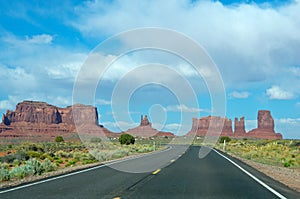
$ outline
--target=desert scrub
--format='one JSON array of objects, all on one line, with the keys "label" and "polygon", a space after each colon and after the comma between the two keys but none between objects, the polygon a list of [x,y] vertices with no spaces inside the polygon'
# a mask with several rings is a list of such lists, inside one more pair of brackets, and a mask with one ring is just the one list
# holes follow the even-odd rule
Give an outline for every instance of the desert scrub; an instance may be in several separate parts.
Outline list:
[{"label": "desert scrub", "polygon": [[[286,140],[277,140],[273,141],[269,140],[235,140],[237,141],[227,143],[226,147],[226,151],[241,157],[247,159],[266,164],[277,166],[289,167],[294,168],[300,168],[300,150],[298,144],[300,141]],[[222,148],[221,143],[216,147]]]},{"label": "desert scrub", "polygon": [[10,169],[7,167],[5,167],[1,166],[0,171],[0,180],[2,181],[6,181],[12,179],[21,179],[27,176],[29,176],[40,175],[45,172],[49,172],[54,170],[54,167],[50,160],[46,159],[42,162],[38,161],[37,159],[33,158],[34,159],[29,159],[29,160],[25,162],[25,164],[18,166],[13,167],[15,168]]}]

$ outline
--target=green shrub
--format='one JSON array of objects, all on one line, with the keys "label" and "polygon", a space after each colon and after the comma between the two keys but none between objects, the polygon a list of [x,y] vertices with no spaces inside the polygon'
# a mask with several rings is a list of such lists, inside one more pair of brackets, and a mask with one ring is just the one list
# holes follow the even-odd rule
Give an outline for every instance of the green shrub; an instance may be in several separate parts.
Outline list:
[{"label": "green shrub", "polygon": [[46,158],[42,164],[42,168],[43,167],[45,172],[49,172],[54,170],[54,166],[51,161],[47,158]]},{"label": "green shrub", "polygon": [[30,158],[40,158],[42,154],[40,152],[36,151],[28,151],[27,153]]},{"label": "green shrub", "polygon": [[299,147],[300,145],[300,141],[292,141],[290,145],[292,147]]},{"label": "green shrub", "polygon": [[56,163],[60,164],[63,163],[62,159],[58,158],[56,161]]},{"label": "green shrub", "polygon": [[92,137],[90,140],[91,143],[98,143],[102,142],[101,138],[97,137]]},{"label": "green shrub", "polygon": [[6,168],[0,168],[0,183],[2,181],[6,181],[10,180],[10,173],[8,169]]},{"label": "green shrub", "polygon": [[68,162],[65,166],[68,167],[72,165],[72,166],[75,165],[76,165],[77,161],[78,160],[73,158],[72,160]]},{"label": "green shrub", "polygon": [[220,137],[219,142],[220,143],[224,143],[224,139],[226,142],[230,142],[232,140],[227,136],[222,136],[224,137]]},{"label": "green shrub", "polygon": [[58,136],[55,138],[55,142],[64,142],[64,140],[62,136]]},{"label": "green shrub", "polygon": [[41,162],[37,160],[34,157],[33,159],[29,159],[28,162],[27,160],[25,166],[29,166],[28,167],[33,169],[34,171],[34,175],[41,175],[45,170]]},{"label": "green shrub", "polygon": [[25,152],[23,150],[21,151],[17,151],[16,153],[7,155],[2,157],[0,157],[0,162],[5,163],[3,162],[8,163],[12,163],[16,160],[21,161],[27,160],[29,159],[29,155]]},{"label": "green shrub", "polygon": [[128,134],[123,134],[119,137],[119,141],[123,146],[123,144],[130,145],[128,144],[133,144],[135,143],[135,139],[132,135]]}]

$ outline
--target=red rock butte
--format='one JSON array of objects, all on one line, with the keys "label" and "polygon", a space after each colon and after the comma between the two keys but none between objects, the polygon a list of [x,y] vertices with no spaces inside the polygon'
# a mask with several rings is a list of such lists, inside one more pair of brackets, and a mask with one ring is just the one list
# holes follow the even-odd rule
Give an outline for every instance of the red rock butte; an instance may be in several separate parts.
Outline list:
[{"label": "red rock butte", "polygon": [[279,133],[275,133],[274,128],[274,120],[271,115],[271,112],[267,110],[258,110],[257,124],[257,128],[253,129],[246,133],[245,126],[245,122],[244,117],[241,117],[240,120],[237,118],[235,118],[234,123],[234,132],[232,129],[232,120],[225,118],[214,116],[203,117],[199,119],[193,117],[192,130],[186,135],[199,136],[203,136],[207,135],[209,127],[210,129],[210,136],[217,136],[221,130],[220,136],[228,136],[234,138],[249,138],[272,139],[282,139],[282,135]]},{"label": "red rock butte", "polygon": [[143,115],[141,115],[140,125],[134,128],[130,129],[129,129],[125,132],[128,133],[136,137],[148,138],[151,137],[169,137],[167,138],[175,137],[175,135],[174,134],[170,132],[166,132],[158,131],[158,130],[153,128],[151,121],[150,123],[146,114],[143,118]]},{"label": "red rock butte", "polygon": [[[43,102],[29,101],[24,101],[17,104],[15,111],[8,110],[2,117],[2,122],[0,125],[0,137],[39,137],[43,140],[48,140],[58,135],[62,135],[72,133],[77,133],[78,129],[75,125],[74,120],[74,116],[79,124],[84,123],[85,133],[96,133],[100,132],[104,133],[107,137],[116,135],[100,125],[98,125],[98,113],[96,107],[86,105],[78,104],[64,108],[60,108]],[[74,114],[75,109],[76,113]]]}]

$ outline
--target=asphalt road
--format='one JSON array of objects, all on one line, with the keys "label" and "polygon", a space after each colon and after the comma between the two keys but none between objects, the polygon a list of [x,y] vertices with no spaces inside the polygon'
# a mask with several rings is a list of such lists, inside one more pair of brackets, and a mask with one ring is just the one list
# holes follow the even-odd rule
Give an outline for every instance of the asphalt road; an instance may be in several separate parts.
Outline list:
[{"label": "asphalt road", "polygon": [[[9,189],[0,190],[0,199],[13,198],[72,198],[143,198],[249,198],[300,198],[300,193],[294,191],[280,183],[275,181],[261,173],[237,160],[230,157],[237,165],[235,165],[216,151],[211,151],[205,158],[201,159],[198,157],[199,147],[191,147],[184,153],[186,146],[174,146],[167,150],[137,158],[112,163],[108,166],[102,165],[84,172],[72,173],[67,175],[36,182],[34,185],[29,184]],[[135,173],[124,172],[124,171],[138,171]],[[243,172],[239,167],[245,169]],[[137,172],[148,171],[143,173]]]}]

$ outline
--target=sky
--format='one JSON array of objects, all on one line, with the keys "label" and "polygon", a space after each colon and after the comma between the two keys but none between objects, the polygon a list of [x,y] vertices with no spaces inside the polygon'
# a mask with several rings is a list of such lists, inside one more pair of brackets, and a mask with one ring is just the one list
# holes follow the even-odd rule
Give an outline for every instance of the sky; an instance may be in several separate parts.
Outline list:
[{"label": "sky", "polygon": [[[79,101],[97,106],[99,114],[99,122],[112,131],[124,130],[138,125],[141,113],[149,115],[154,127],[163,130],[181,134],[191,128],[192,117],[200,117],[214,114],[217,108],[213,104],[212,96],[223,100],[222,96],[218,97],[219,92],[225,96],[224,114],[231,119],[244,116],[246,121],[246,131],[255,128],[258,110],[270,110],[275,122],[275,131],[283,134],[284,138],[300,140],[300,1],[237,1],[233,0],[215,1],[204,0],[196,1],[183,0],[175,1],[11,1],[0,1],[0,113],[5,113],[7,109],[14,110],[17,103],[26,100],[44,101],[57,106],[64,107],[74,103],[74,89],[83,76],[95,84],[93,100]],[[119,51],[136,45],[132,39],[122,37],[123,32],[151,27],[183,35],[200,45],[217,70],[202,68],[199,73],[191,63],[172,53],[156,49],[145,49],[128,52],[121,56],[117,56]],[[105,73],[100,73],[94,67],[84,72],[84,67],[94,57],[93,64],[99,67],[110,64]],[[178,41],[169,42],[169,48],[179,48],[183,46],[187,57],[195,52]],[[86,97],[85,92],[94,86],[89,84],[80,84],[82,90],[76,90],[82,97]],[[223,91],[216,89],[219,75],[222,81]],[[159,40],[163,43],[170,38],[166,38]],[[147,39],[158,39],[151,36]],[[209,85],[213,84],[211,91]]]}]

